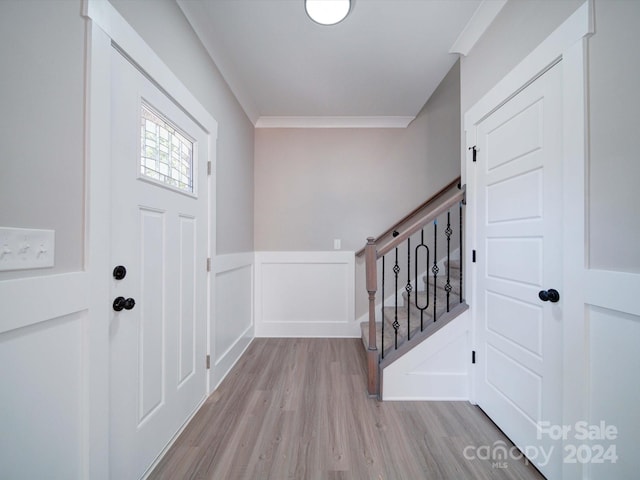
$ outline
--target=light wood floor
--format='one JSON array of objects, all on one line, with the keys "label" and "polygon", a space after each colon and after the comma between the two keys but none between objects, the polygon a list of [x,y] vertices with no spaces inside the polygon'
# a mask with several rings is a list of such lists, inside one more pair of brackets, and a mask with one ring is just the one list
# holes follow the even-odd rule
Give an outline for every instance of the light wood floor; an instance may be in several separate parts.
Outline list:
[{"label": "light wood floor", "polygon": [[437,479],[541,479],[540,473],[520,460],[509,459],[505,468],[494,468],[490,460],[466,459],[463,452],[469,445],[468,454],[483,445],[491,447],[500,440],[510,443],[481,410],[466,402],[379,402],[366,396],[364,351],[360,339],[255,339],[243,356],[220,386],[208,400],[149,477],[153,479],[277,480],[292,479],[369,479],[402,480]]}]

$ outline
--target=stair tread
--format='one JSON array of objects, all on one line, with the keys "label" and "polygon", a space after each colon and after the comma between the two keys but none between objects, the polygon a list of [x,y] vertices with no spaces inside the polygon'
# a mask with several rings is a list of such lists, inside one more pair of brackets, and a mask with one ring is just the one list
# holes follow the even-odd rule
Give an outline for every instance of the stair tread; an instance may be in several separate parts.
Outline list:
[{"label": "stair tread", "polygon": [[[385,320],[384,343],[382,335],[382,322],[376,322],[376,338],[377,346],[380,351],[384,350],[384,356],[395,350],[395,331],[391,325],[392,322],[385,313]],[[442,311],[438,310],[438,321],[434,322],[431,315],[425,315],[422,332],[419,317],[417,321],[412,320],[411,325],[411,339],[417,335],[425,333],[429,336],[429,331],[436,330],[441,326],[443,321],[446,323],[452,319],[447,314],[445,307]],[[400,325],[398,331],[398,342],[397,347],[400,348],[403,344],[407,342],[407,316],[405,307],[403,314],[399,309],[398,316],[398,322]],[[362,322],[361,325],[362,338],[365,348],[368,348],[368,338],[369,326],[368,322]],[[466,304],[462,303],[456,303],[450,310]]]},{"label": "stair tread", "polygon": [[[412,307],[408,312],[406,306],[398,306],[397,318],[399,326],[397,343],[398,347],[407,341],[407,337],[412,337],[422,329],[427,329],[433,322],[433,308],[425,309],[421,320],[420,310]],[[382,322],[376,322],[377,345],[380,349],[384,348],[385,355],[389,351],[395,349],[396,338],[393,323],[396,317],[395,307],[384,307],[383,311],[384,323],[384,343],[382,336]],[[447,313],[446,303],[436,304],[436,318],[439,319]],[[364,322],[361,325],[365,347],[368,347],[368,322]],[[461,304],[458,300],[450,303],[450,311]],[[410,335],[407,334],[410,326]],[[409,314],[411,320],[408,322]]]}]

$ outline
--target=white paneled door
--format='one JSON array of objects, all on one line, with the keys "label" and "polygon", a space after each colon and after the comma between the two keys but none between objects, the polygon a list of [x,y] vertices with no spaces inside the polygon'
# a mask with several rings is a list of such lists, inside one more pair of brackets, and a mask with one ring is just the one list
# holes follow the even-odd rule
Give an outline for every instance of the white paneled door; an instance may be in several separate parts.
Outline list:
[{"label": "white paneled door", "polygon": [[477,271],[476,295],[477,341],[478,350],[477,403],[548,478],[561,478],[561,443],[553,442],[551,436],[537,433],[540,425],[560,425],[562,409],[562,292],[555,298],[562,281],[562,125],[561,68],[556,65],[484,119],[476,126],[477,162],[469,167],[475,183]]},{"label": "white paneled door", "polygon": [[113,305],[110,327],[110,461],[111,479],[136,479],[141,478],[206,396],[207,282],[206,264],[208,233],[208,195],[206,134],[192,119],[118,52],[112,52],[112,220],[111,257],[114,273],[111,290]]}]

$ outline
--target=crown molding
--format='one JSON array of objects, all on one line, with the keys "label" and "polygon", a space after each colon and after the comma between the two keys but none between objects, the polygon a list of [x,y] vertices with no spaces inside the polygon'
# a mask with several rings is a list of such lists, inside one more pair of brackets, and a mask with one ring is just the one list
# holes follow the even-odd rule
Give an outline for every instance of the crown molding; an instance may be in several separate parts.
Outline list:
[{"label": "crown molding", "polygon": [[415,116],[335,116],[331,117],[325,116],[263,116],[258,118],[255,124],[255,128],[406,128],[415,118]]},{"label": "crown molding", "polygon": [[490,25],[507,2],[507,0],[484,0],[479,6],[469,21],[452,46],[449,52],[466,56],[474,46]]}]

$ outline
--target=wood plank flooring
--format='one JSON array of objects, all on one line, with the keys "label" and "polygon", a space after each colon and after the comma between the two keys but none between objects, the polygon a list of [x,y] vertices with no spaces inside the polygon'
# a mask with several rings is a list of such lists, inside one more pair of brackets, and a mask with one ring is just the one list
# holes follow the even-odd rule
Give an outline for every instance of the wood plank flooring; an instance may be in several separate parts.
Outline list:
[{"label": "wood plank flooring", "polygon": [[273,480],[293,479],[362,480],[477,479],[543,479],[534,468],[517,459],[507,459],[504,465],[493,465],[491,460],[467,459],[464,454],[466,446],[468,456],[481,446],[493,447],[495,442],[504,441],[510,449],[511,443],[479,409],[466,402],[379,402],[366,395],[365,355],[360,339],[255,339],[221,385],[207,401],[148,478],[153,479]]}]

